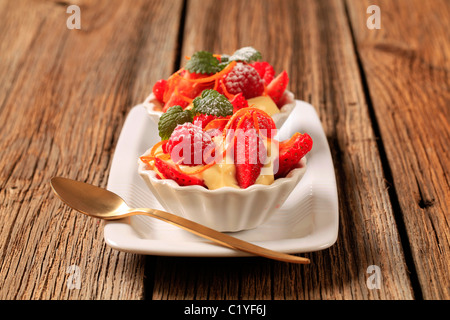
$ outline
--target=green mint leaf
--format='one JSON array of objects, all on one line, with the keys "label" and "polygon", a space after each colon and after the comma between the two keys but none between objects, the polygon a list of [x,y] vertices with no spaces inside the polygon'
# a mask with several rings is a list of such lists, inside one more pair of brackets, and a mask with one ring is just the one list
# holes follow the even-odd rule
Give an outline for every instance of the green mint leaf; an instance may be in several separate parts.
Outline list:
[{"label": "green mint leaf", "polygon": [[211,89],[207,89],[202,92],[201,96],[194,99],[193,104],[194,106],[192,110],[194,114],[198,113],[225,117],[233,114],[233,106],[225,96],[216,91]]},{"label": "green mint leaf", "polygon": [[249,63],[262,59],[262,57],[261,53],[252,47],[244,47],[240,49],[239,49],[234,52],[232,56],[230,56],[228,60],[231,61],[241,61]]},{"label": "green mint leaf", "polygon": [[229,61],[230,56],[226,54],[222,54],[221,57],[221,63],[228,63]]},{"label": "green mint leaf", "polygon": [[221,57],[219,64],[220,71],[224,69],[230,62],[229,60],[230,56],[225,54],[222,54]]},{"label": "green mint leaf", "polygon": [[185,110],[180,106],[176,105],[171,107],[164,113],[161,116],[158,123],[159,135],[163,141],[169,139],[173,131],[177,125],[193,121],[193,116],[190,110]]},{"label": "green mint leaf", "polygon": [[185,69],[192,73],[210,74],[219,72],[221,70],[218,59],[214,57],[212,53],[205,51],[198,51],[192,55],[190,59],[186,64]]},{"label": "green mint leaf", "polygon": [[231,61],[227,61],[223,62],[220,62],[219,65],[220,71],[221,71],[227,67],[230,62]]}]

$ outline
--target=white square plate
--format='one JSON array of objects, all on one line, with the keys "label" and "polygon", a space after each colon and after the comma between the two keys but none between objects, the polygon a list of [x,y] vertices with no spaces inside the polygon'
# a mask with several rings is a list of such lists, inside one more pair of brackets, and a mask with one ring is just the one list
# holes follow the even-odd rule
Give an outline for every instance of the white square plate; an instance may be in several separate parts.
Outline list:
[{"label": "white square plate", "polygon": [[[307,156],[308,168],[303,178],[280,209],[264,224],[254,229],[232,233],[236,237],[273,250],[289,253],[298,253],[315,251],[327,248],[336,242],[338,231],[338,198],[333,164],[327,140],[314,106],[296,99],[296,106],[277,134],[280,141],[291,137],[294,132],[308,133],[313,139],[313,148]],[[104,228],[104,237],[107,245],[117,250],[142,254],[168,256],[226,257],[250,256],[248,254],[223,247],[162,221],[144,216],[135,216],[118,221],[107,221]],[[118,194],[132,207],[147,207],[163,210],[161,206],[138,174],[138,158],[150,147],[160,140],[156,124],[148,115],[144,105],[136,105],[130,112],[125,122],[117,144],[109,176],[107,189]]]}]

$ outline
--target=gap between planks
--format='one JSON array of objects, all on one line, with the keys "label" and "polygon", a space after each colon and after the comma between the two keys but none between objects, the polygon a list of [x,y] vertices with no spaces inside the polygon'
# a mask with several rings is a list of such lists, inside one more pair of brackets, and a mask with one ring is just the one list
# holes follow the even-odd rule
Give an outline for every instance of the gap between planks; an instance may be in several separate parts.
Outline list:
[{"label": "gap between planks", "polygon": [[404,254],[405,263],[409,272],[409,276],[415,299],[418,300],[423,300],[423,295],[414,261],[413,259],[412,252],[403,218],[402,210],[400,206],[397,192],[394,183],[391,167],[388,161],[377,118],[376,117],[368,83],[367,78],[358,48],[354,31],[354,27],[351,21],[347,1],[344,0],[344,6],[346,17],[351,35],[353,47],[357,62],[357,65],[360,73],[363,92],[367,104],[369,116],[376,140],[377,146],[384,175],[387,189],[392,209],[394,219],[396,223],[397,229]]}]

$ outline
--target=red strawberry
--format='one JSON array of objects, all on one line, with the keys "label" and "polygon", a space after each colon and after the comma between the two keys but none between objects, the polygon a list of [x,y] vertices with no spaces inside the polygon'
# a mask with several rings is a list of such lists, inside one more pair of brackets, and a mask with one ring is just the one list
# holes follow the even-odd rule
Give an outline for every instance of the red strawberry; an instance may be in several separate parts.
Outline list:
[{"label": "red strawberry", "polygon": [[202,128],[189,122],[177,126],[172,133],[165,147],[165,151],[171,155],[171,159],[176,163],[191,166],[206,164],[205,158],[208,154],[207,152],[214,148],[214,143],[210,135],[202,130]]},{"label": "red strawberry", "polygon": [[264,81],[266,85],[270,84],[272,80],[273,80],[275,75],[275,71],[272,65],[271,65],[267,62],[255,62],[250,65],[255,68],[260,76]]},{"label": "red strawberry", "polygon": [[189,104],[189,103],[174,92],[169,99],[165,104],[162,111],[165,112],[171,107],[177,105],[181,106],[183,109],[187,107]]},{"label": "red strawberry", "polygon": [[278,75],[266,88],[267,93],[278,106],[279,102],[288,85],[289,79],[288,75],[286,71],[284,71]]},{"label": "red strawberry", "polygon": [[205,84],[192,82],[192,80],[200,78],[207,76],[206,75],[194,73],[190,73],[186,70],[182,70],[177,73],[173,74],[167,81],[165,87],[162,100],[165,104],[163,108],[163,112],[165,112],[171,107],[175,105],[179,105],[185,108],[189,105],[189,102],[200,94],[204,90],[213,86],[207,83]]},{"label": "red strawberry", "polygon": [[[238,110],[235,114],[231,124],[230,124],[229,128],[234,130],[238,129],[242,129],[245,131],[249,129],[259,129],[259,133],[270,138],[272,138],[276,133],[276,126],[273,119],[266,113],[264,111],[249,107],[251,108],[245,108]],[[256,116],[257,123],[255,123],[255,118]],[[240,123],[239,128],[236,127]],[[245,117],[242,121],[240,120]]]},{"label": "red strawberry", "polygon": [[206,74],[190,72],[186,70],[184,70],[183,77],[189,79],[197,79],[204,78],[210,76],[210,74]]},{"label": "red strawberry", "polygon": [[203,180],[200,179],[192,175],[188,175],[177,170],[177,168],[170,164],[158,158],[155,158],[155,165],[159,172],[167,179],[171,179],[178,183],[180,186],[184,186],[197,185],[204,186]]},{"label": "red strawberry", "polygon": [[229,130],[227,139],[233,138],[234,149],[234,153],[233,157],[236,168],[236,177],[238,184],[241,188],[246,188],[254,184],[259,175],[267,157],[267,151],[263,141],[263,135],[272,136],[275,132],[276,128],[272,118],[263,111],[253,108],[244,108],[239,110],[235,113],[227,126]]},{"label": "red strawberry", "polygon": [[284,177],[294,168],[298,165],[299,161],[312,149],[313,142],[311,138],[307,133],[301,134],[297,132],[289,139],[283,141],[279,143],[279,156],[278,169],[275,173],[275,178],[279,178]]},{"label": "red strawberry", "polygon": [[236,170],[236,179],[240,188],[244,189],[254,184],[260,174],[262,168],[266,159],[266,149],[261,137],[257,134],[255,129],[250,129],[246,131],[241,130],[237,133],[234,147],[235,156],[234,154],[234,159]]},{"label": "red strawberry", "polygon": [[208,76],[208,75],[197,73],[191,73],[186,70],[184,70],[183,74],[182,72],[183,77],[178,84],[178,92],[188,98],[193,99],[199,95],[203,90],[207,89],[212,88],[213,84],[207,83],[196,83],[190,80],[200,79]]},{"label": "red strawberry", "polygon": [[257,71],[251,66],[247,64],[241,63],[237,63],[230,72],[226,74],[222,80],[227,92],[230,94],[235,95],[242,92],[245,98],[248,99],[258,96],[261,96],[264,92],[264,83]]},{"label": "red strawberry", "polygon": [[238,93],[238,94],[234,96],[234,97],[230,102],[233,106],[233,113],[240,109],[248,107],[248,102],[245,98],[242,93]]},{"label": "red strawberry", "polygon": [[154,85],[152,91],[158,101],[163,102],[164,97],[164,93],[167,87],[167,81],[164,79],[160,79],[162,80],[158,80]]}]

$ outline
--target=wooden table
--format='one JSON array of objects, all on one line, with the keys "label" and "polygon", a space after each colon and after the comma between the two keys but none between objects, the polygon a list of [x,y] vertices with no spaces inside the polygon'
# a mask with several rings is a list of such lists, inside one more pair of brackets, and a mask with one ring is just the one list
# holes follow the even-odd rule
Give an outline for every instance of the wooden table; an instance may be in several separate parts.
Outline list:
[{"label": "wooden table", "polygon": [[[450,298],[449,162],[450,130],[450,2],[446,0],[283,0],[277,1],[249,0],[55,1],[2,1],[0,5],[0,206],[0,298],[7,300],[46,299],[169,299],[341,300],[428,299],[444,300]],[[103,223],[74,212],[52,194],[49,181],[52,176],[63,176],[105,187],[117,141],[129,110],[148,96],[155,81],[167,77],[184,63],[184,57],[200,50],[230,53],[246,44],[257,48],[278,72],[285,70],[290,74],[289,88],[297,98],[311,103],[318,112],[332,152],[339,195],[339,234],[337,242],[329,249],[305,254],[311,261],[311,265],[295,265],[258,258],[210,258],[147,256],[116,251],[106,245],[103,238]],[[80,7],[81,29],[68,29],[67,22],[74,12],[66,11],[70,4]],[[381,29],[368,29],[367,21],[376,11],[366,13],[370,4],[380,8]],[[380,289],[368,287],[372,264],[379,267],[381,283]],[[80,287],[68,286],[73,265],[77,266]]]}]

